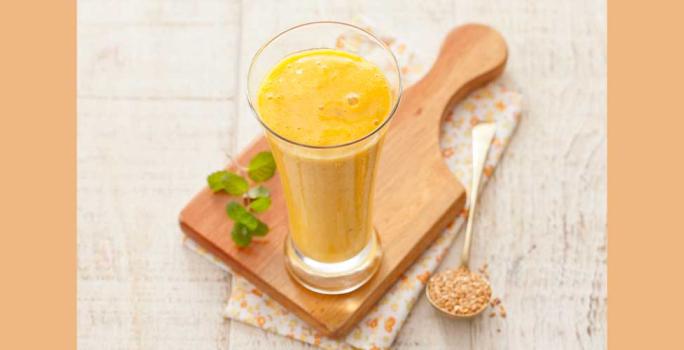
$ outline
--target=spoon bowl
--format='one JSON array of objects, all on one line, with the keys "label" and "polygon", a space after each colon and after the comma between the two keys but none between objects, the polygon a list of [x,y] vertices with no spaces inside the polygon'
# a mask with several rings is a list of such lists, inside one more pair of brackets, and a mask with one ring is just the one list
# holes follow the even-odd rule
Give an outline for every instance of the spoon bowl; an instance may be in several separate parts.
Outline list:
[{"label": "spoon bowl", "polygon": [[[483,275],[476,273],[471,272],[471,274],[477,275],[481,280],[486,283],[485,289],[487,290],[486,295],[487,295],[486,302],[482,303],[480,307],[474,311],[464,314],[452,312],[446,308],[442,307],[438,302],[431,297],[430,290],[432,283],[428,283],[425,289],[425,294],[427,298],[431,305],[446,315],[453,318],[460,319],[469,319],[477,316],[486,310],[489,305],[491,301],[492,291],[491,286],[489,282]],[[432,277],[439,278],[439,274],[444,274],[448,271],[444,271],[437,274]],[[435,281],[431,278],[429,282]]]}]

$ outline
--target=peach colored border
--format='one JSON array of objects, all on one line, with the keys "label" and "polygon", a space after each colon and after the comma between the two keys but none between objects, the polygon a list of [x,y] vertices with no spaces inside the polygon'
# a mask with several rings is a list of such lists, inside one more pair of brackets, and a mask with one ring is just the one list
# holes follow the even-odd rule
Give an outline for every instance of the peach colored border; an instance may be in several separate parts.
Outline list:
[{"label": "peach colored border", "polygon": [[76,86],[76,6],[74,1],[3,1],[0,7],[0,155],[0,215],[3,225],[0,253],[0,349],[74,349],[76,345]]},{"label": "peach colored border", "polygon": [[608,5],[608,108],[609,112],[608,143],[608,227],[608,283],[608,343],[610,349],[684,349],[681,325],[684,308],[684,251],[683,206],[684,190],[684,167],[680,164],[684,158],[684,108],[684,68],[684,19],[684,2],[658,0],[646,2],[611,0]]}]

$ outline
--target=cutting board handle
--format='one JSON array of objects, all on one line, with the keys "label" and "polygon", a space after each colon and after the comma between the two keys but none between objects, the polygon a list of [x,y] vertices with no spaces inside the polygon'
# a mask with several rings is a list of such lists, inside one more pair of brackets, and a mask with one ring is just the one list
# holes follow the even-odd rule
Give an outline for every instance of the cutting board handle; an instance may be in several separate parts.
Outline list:
[{"label": "cutting board handle", "polygon": [[424,113],[426,117],[439,119],[434,121],[433,125],[439,125],[445,112],[450,111],[453,105],[475,89],[499,76],[503,72],[507,59],[507,46],[502,36],[495,30],[488,26],[480,24],[467,24],[453,29],[446,37],[436,60],[429,72],[418,82],[411,89],[423,91],[421,98],[430,100],[430,108],[439,109],[433,113]]}]

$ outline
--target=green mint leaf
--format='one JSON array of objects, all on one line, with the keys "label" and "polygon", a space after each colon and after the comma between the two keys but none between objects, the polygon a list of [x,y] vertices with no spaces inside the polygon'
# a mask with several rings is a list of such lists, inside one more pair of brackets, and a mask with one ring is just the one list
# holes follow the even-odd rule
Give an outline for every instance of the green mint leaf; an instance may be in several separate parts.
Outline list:
[{"label": "green mint leaf", "polygon": [[230,172],[228,172],[228,175],[224,183],[225,189],[229,194],[234,195],[242,195],[248,190],[249,186],[247,182],[243,177]]},{"label": "green mint leaf", "polygon": [[247,193],[247,196],[252,199],[262,198],[266,197],[270,197],[270,193],[269,189],[263,186],[252,187]]},{"label": "green mint leaf", "polygon": [[248,208],[257,213],[261,213],[269,209],[269,208],[271,204],[271,198],[267,197],[260,197],[251,202]]},{"label": "green mint leaf", "polygon": [[228,172],[226,171],[218,171],[211,174],[207,177],[207,181],[208,185],[212,191],[216,192],[225,189],[225,183]]},{"label": "green mint leaf", "polygon": [[271,178],[274,174],[276,169],[276,165],[273,156],[271,152],[260,152],[252,158],[248,166],[248,174],[250,178],[256,182],[262,182],[267,180]]},{"label": "green mint leaf", "polygon": [[267,225],[260,221],[258,221],[258,224],[256,229],[251,231],[251,234],[255,236],[265,236],[269,231],[269,229]]},{"label": "green mint leaf", "polygon": [[250,213],[240,204],[234,201],[232,201],[227,204],[226,209],[228,215],[232,220],[245,226],[248,230],[253,231],[258,227],[259,220]]},{"label": "green mint leaf", "polygon": [[247,247],[251,243],[252,237],[252,233],[245,226],[236,221],[231,232],[231,237],[235,244],[241,247]]},{"label": "green mint leaf", "polygon": [[231,172],[223,170],[215,172],[209,175],[207,179],[208,184],[212,191],[216,192],[223,190],[232,195],[241,195],[245,193],[248,189],[248,183],[243,177]]}]

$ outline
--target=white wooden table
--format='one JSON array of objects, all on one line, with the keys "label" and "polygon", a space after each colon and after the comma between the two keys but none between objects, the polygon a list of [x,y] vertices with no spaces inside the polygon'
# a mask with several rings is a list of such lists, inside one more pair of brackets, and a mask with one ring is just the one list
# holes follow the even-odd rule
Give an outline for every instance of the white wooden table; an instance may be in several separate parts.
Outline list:
[{"label": "white wooden table", "polygon": [[[605,348],[606,327],[606,5],[601,1],[446,0],[442,1],[349,1],[125,0],[79,0],[78,9],[78,343],[80,349],[296,349],[308,346],[221,317],[221,312],[229,294],[230,277],[181,246],[176,219],[180,209],[203,184],[206,174],[226,164],[225,152],[236,152],[261,131],[248,111],[244,95],[246,69],[253,53],[269,36],[293,24],[320,19],[350,20],[359,15],[371,18],[378,27],[402,37],[429,56],[435,53],[444,34],[456,24],[478,20],[498,28],[509,42],[510,58],[504,80],[525,94],[523,122],[482,198],[473,251],[476,266],[488,261],[495,293],[503,298],[509,317],[458,322],[435,316],[424,298],[420,300],[394,345],[402,349],[562,349]],[[458,251],[454,248],[443,267],[457,263]]]}]

